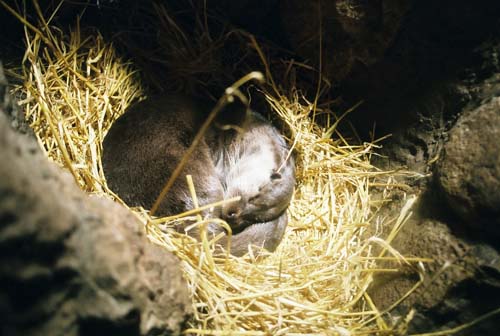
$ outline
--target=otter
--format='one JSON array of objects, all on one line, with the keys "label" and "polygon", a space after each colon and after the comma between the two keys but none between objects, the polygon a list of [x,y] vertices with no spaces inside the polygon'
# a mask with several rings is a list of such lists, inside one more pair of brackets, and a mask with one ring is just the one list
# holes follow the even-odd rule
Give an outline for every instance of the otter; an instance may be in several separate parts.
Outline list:
[{"label": "otter", "polygon": [[[276,129],[260,115],[245,108],[231,106],[223,111],[198,144],[170,190],[159,205],[156,215],[168,216],[192,209],[194,205],[185,178],[187,174],[192,175],[200,206],[239,196],[241,200],[203,211],[202,216],[222,218],[229,224],[233,232],[231,254],[240,255],[247,251],[249,244],[260,246],[272,251],[279,245],[287,224],[286,210],[289,205],[295,183],[295,167],[286,142]],[[177,95],[165,95],[146,99],[133,105],[114,122],[104,139],[102,160],[104,173],[109,187],[130,206],[141,206],[147,209],[152,207],[161,190],[189,147],[210,110],[209,105],[188,97]],[[208,232],[215,235],[225,230],[215,223],[208,226]],[[226,245],[228,240],[224,237],[220,244]]]},{"label": "otter", "polygon": [[289,154],[290,150],[281,134],[266,120],[258,113],[248,110],[240,131],[216,132],[216,140],[211,142],[212,156],[214,157],[215,169],[223,186],[224,199],[240,196],[240,201],[223,204],[220,217],[230,224],[233,231],[237,233],[254,223],[267,222],[279,217],[287,208],[291,199],[295,182],[295,169],[294,158]]}]

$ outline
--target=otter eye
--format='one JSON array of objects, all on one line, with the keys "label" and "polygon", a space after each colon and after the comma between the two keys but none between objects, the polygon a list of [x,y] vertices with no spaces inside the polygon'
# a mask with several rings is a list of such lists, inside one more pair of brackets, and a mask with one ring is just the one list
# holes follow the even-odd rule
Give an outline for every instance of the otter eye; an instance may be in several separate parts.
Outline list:
[{"label": "otter eye", "polygon": [[273,180],[281,179],[281,177],[282,177],[280,173],[275,172],[273,173],[272,173],[270,177],[272,181]]}]

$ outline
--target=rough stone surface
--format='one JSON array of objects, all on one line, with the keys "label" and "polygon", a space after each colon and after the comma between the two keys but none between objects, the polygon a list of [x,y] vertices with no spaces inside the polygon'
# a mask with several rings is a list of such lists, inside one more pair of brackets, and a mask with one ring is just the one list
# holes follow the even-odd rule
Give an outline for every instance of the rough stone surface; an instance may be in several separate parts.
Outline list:
[{"label": "rough stone surface", "polygon": [[[8,91],[8,82],[5,75],[2,61],[0,59],[0,101],[3,103],[1,111],[7,116],[9,121],[13,128],[17,130],[22,133],[27,134],[34,136],[34,132],[29,126],[25,119],[22,111],[18,107],[15,103],[12,97]],[[0,15],[0,20],[4,19]]]},{"label": "rough stone surface", "polygon": [[[366,0],[346,0],[324,1],[318,0],[310,1],[295,0],[281,2],[281,19],[288,40],[296,53],[319,68],[320,55],[324,75],[330,81],[337,83],[345,79],[356,66],[369,66],[379,61],[393,40],[400,27],[401,19],[412,3],[412,0],[396,1]],[[318,32],[322,31],[321,40],[322,44],[320,49]]]},{"label": "rough stone surface", "polygon": [[449,138],[443,149],[441,159],[436,169],[437,179],[451,210],[468,224],[485,233],[494,233],[500,236],[500,97],[496,97],[472,111],[466,112],[458,121],[449,133]]},{"label": "rough stone surface", "polygon": [[0,335],[9,335],[178,335],[191,313],[191,302],[179,268],[179,262],[173,255],[148,241],[138,220],[126,209],[108,199],[88,196],[78,189],[71,176],[47,160],[37,147],[36,142],[26,136],[14,132],[2,111],[0,120]]},{"label": "rough stone surface", "polygon": [[[398,141],[398,135],[405,133],[409,128],[425,126],[427,118],[436,123],[442,117],[446,124],[470,102],[477,97],[476,85],[482,86],[486,77],[490,76],[494,71],[499,54],[491,46],[492,42],[491,37],[499,37],[498,13],[500,9],[500,2],[493,0],[485,0],[480,3],[463,0],[419,0],[413,2],[403,17],[396,35],[380,60],[370,66],[357,68],[341,83],[337,93],[341,95],[346,109],[362,100],[363,104],[350,115],[350,119],[365,140],[376,125],[375,131],[377,135],[393,134],[390,144]],[[416,146],[420,147],[421,143],[417,141]]]},{"label": "rough stone surface", "polygon": [[[428,204],[422,199],[415,207],[415,213],[411,220],[407,222],[393,243],[394,247],[407,257],[428,258],[432,262],[423,262],[421,267],[423,272],[422,284],[394,309],[389,312],[394,317],[406,316],[412,309],[416,312],[409,326],[409,334],[451,329],[467,323],[497,308],[500,301],[500,253],[492,247],[482,242],[472,242],[466,238],[457,237],[450,229],[446,222],[424,216]],[[386,309],[410,291],[419,279],[417,268],[410,267],[398,274],[382,275],[376,278],[369,292],[378,308],[382,310]],[[496,316],[464,331],[458,335],[497,335]],[[398,203],[385,211],[389,213],[401,207]]]},{"label": "rough stone surface", "polygon": [[[389,314],[395,317],[405,316],[412,309],[416,310],[410,325],[409,333],[421,333],[455,328],[468,323],[498,308],[500,300],[500,262],[498,232],[500,148],[498,144],[500,119],[499,99],[500,93],[499,58],[500,44],[495,38],[484,42],[478,47],[459,54],[450,53],[450,60],[459,57],[467,57],[466,66],[444,79],[436,71],[436,77],[425,79],[432,84],[428,87],[422,87],[414,97],[399,112],[399,121],[404,120],[405,116],[412,116],[415,122],[399,129],[393,138],[384,145],[384,152],[390,159],[376,161],[392,168],[405,166],[419,173],[420,178],[406,180],[412,187],[411,193],[420,193],[420,200],[415,208],[413,217],[401,230],[394,242],[394,247],[404,255],[431,258],[433,262],[423,264],[426,271],[422,285]],[[370,290],[376,304],[383,309],[389,307],[412,287],[419,278],[415,269],[408,268],[406,272],[378,277]],[[498,335],[498,314],[457,333],[457,335]],[[383,211],[393,215],[401,208],[402,201],[397,201]],[[377,105],[369,104],[368,109],[376,109]]]}]

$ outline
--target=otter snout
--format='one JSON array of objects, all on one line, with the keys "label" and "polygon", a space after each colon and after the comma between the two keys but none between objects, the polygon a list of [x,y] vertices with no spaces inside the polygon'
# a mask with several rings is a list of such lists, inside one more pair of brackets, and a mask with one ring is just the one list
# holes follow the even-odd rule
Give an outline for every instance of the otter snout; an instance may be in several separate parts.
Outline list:
[{"label": "otter snout", "polygon": [[242,215],[244,207],[244,203],[241,199],[240,201],[231,202],[223,205],[222,210],[222,219],[226,221],[235,231],[241,231],[240,227],[242,223]]}]

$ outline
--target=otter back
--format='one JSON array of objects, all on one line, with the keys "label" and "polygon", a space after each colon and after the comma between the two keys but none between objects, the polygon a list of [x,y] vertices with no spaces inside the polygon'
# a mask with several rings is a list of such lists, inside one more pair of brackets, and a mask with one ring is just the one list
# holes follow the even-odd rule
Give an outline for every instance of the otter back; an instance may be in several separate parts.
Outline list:
[{"label": "otter back", "polygon": [[[167,96],[147,99],[132,106],[121,117],[117,119],[103,141],[103,168],[110,189],[116,193],[130,206],[140,206],[150,209],[170,176],[192,142],[203,120],[204,116],[199,106],[186,98],[175,96]],[[191,157],[158,209],[157,215],[172,215],[194,207],[187,187],[185,175],[192,174],[200,204],[211,203],[222,199],[222,187],[217,177],[207,144],[202,140],[193,153]]]}]

